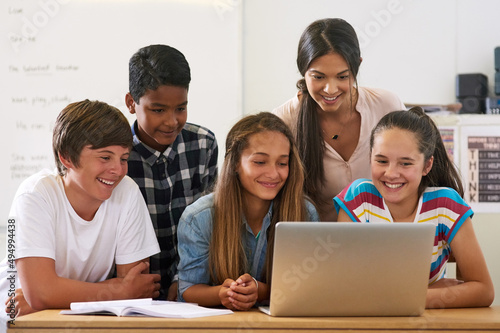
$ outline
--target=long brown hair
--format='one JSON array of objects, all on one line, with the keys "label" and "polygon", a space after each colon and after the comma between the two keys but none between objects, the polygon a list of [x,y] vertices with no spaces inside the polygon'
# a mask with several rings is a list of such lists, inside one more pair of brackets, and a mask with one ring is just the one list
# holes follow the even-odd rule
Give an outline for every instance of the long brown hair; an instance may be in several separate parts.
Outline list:
[{"label": "long brown hair", "polygon": [[428,186],[437,187],[447,187],[455,189],[462,197],[464,196],[463,183],[462,185],[460,174],[454,164],[448,156],[441,136],[439,130],[432,119],[425,113],[421,107],[413,107],[407,111],[396,111],[389,113],[382,118],[372,131],[370,139],[370,155],[373,145],[375,136],[384,131],[389,129],[396,128],[408,131],[414,134],[417,140],[417,145],[419,150],[424,156],[425,163],[432,157],[434,157],[432,168],[427,175],[422,177],[418,193],[419,197],[425,190]]},{"label": "long brown hair", "polygon": [[215,187],[214,202],[213,230],[209,253],[209,265],[212,282],[216,284],[222,284],[226,278],[236,279],[241,275],[248,271],[248,264],[241,238],[244,216],[243,211],[242,186],[237,176],[236,171],[241,159],[242,151],[248,147],[250,137],[255,134],[266,131],[272,131],[282,133],[290,141],[289,168],[288,177],[283,187],[273,201],[271,226],[268,231],[266,262],[264,272],[265,276],[257,277],[269,282],[272,264],[275,224],[280,221],[303,221],[307,219],[307,214],[303,192],[304,177],[303,170],[291,131],[280,118],[270,112],[262,112],[257,114],[246,116],[235,124],[229,132],[226,139],[226,150],[224,162]]},{"label": "long brown hair", "polygon": [[[342,56],[347,63],[350,72],[354,78],[355,87],[358,87],[356,79],[361,61],[359,42],[354,28],[347,22],[339,18],[328,18],[313,22],[304,31],[299,42],[297,58],[297,65],[300,73],[304,77],[312,62],[319,57],[332,53],[336,53]],[[324,174],[323,159],[325,146],[317,112],[318,105],[309,93],[304,78],[297,82],[297,87],[302,95],[298,116],[297,129],[295,134],[298,150],[306,172],[305,177],[305,193],[315,202],[319,204],[323,201],[320,196],[322,183],[324,182]],[[353,96],[351,94],[351,108],[354,108]]]}]

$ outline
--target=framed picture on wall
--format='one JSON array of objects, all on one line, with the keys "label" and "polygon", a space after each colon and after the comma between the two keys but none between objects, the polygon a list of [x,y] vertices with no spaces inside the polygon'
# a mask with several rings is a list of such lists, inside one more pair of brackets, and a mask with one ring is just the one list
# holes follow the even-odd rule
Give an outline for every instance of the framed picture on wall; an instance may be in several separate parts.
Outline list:
[{"label": "framed picture on wall", "polygon": [[459,163],[460,159],[459,158],[459,128],[456,126],[438,126],[439,131],[440,131],[443,142],[449,157],[459,168]]},{"label": "framed picture on wall", "polygon": [[460,148],[461,162],[460,167],[463,177],[465,193],[465,199],[471,206],[475,212],[496,212],[500,211],[500,134],[497,126],[463,126],[461,129],[461,137]]}]

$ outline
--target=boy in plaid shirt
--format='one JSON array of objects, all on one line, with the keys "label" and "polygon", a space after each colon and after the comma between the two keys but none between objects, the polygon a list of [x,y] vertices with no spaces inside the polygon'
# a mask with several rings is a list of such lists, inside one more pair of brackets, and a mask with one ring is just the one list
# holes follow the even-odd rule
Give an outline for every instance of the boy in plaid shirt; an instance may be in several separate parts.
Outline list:
[{"label": "boy in plaid shirt", "polygon": [[214,183],[217,173],[218,148],[214,133],[206,128],[186,122],[187,118],[188,90],[191,78],[189,65],[182,53],[174,48],[164,45],[152,45],[139,49],[129,60],[129,91],[126,95],[126,105],[130,112],[136,115],[137,119],[132,126],[134,144],[128,160],[128,174],[139,186],[148,207],[161,251],[150,258],[150,271],[161,275],[160,299],[176,300],[177,296],[177,280],[176,267],[178,262],[177,245],[177,226],[181,215],[186,207],[197,199]]}]

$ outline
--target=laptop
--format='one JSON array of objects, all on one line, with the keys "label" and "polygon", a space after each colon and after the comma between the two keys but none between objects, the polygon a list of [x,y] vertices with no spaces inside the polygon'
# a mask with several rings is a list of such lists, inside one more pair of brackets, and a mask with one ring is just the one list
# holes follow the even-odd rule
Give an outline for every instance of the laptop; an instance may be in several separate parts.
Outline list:
[{"label": "laptop", "polygon": [[276,226],[270,300],[269,307],[261,307],[261,311],[274,316],[420,316],[424,311],[436,226],[428,223],[370,223],[310,222],[279,222]]}]

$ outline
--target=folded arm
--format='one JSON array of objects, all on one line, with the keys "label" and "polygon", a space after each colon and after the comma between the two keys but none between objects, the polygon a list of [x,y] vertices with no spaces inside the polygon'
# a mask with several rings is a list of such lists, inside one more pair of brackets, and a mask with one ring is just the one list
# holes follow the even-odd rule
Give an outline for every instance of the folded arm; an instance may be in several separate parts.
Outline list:
[{"label": "folded arm", "polygon": [[69,308],[71,302],[88,301],[113,300],[120,299],[158,297],[160,286],[159,282],[160,278],[158,274],[147,274],[149,269],[149,259],[125,265],[117,265],[117,277],[97,283],[85,282],[59,277],[55,270],[55,261],[49,258],[39,257],[29,257],[16,260],[16,265],[23,290],[24,297],[29,305],[35,310],[41,310],[51,308]]}]

